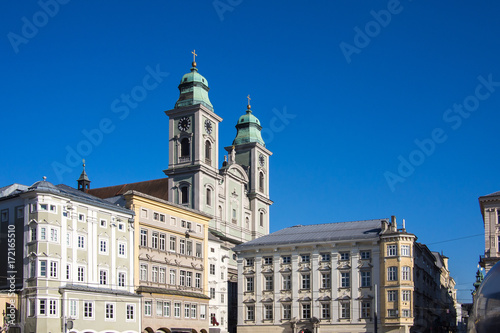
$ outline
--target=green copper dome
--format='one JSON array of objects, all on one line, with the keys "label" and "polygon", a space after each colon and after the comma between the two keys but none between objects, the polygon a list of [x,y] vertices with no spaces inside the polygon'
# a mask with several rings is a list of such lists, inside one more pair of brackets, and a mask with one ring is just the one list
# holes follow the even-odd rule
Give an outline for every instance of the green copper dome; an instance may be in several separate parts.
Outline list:
[{"label": "green copper dome", "polygon": [[179,87],[180,95],[175,107],[176,108],[192,105],[202,104],[208,108],[213,111],[213,107],[209,99],[208,94],[209,89],[208,85],[208,81],[199,73],[194,62],[190,73],[186,73],[182,78]]},{"label": "green copper dome", "polygon": [[232,145],[236,145],[254,142],[260,143],[261,145],[265,146],[264,142],[261,135],[261,131],[262,127],[258,118],[253,115],[249,104],[245,114],[240,117],[236,126],[237,132],[236,138],[234,140]]}]

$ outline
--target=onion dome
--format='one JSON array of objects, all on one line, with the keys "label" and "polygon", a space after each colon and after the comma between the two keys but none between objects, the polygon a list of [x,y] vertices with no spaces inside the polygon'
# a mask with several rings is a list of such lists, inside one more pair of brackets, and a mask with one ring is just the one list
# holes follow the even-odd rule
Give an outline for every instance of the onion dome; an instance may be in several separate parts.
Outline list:
[{"label": "onion dome", "polygon": [[193,61],[191,71],[183,76],[180,83],[178,87],[180,92],[180,96],[176,103],[174,108],[180,108],[186,106],[201,104],[213,111],[213,107],[209,99],[208,94],[209,89],[208,82],[202,75],[198,73],[195,60]]},{"label": "onion dome", "polygon": [[261,135],[261,131],[262,127],[258,118],[253,115],[250,104],[248,104],[247,109],[245,114],[240,117],[236,126],[237,132],[236,137],[233,142],[233,145],[237,145],[254,142],[259,143],[263,146],[265,146],[264,142]]}]

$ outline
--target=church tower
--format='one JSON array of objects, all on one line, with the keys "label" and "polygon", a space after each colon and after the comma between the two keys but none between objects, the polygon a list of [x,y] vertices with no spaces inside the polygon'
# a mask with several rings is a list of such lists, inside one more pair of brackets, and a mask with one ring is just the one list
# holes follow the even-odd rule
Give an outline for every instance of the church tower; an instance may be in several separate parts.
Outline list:
[{"label": "church tower", "polygon": [[[218,166],[218,145],[219,123],[223,120],[215,112],[208,95],[209,88],[207,80],[199,74],[195,60],[196,54],[193,50],[193,61],[191,71],[183,76],[178,87],[180,94],[174,108],[164,112],[169,118],[169,168],[163,172],[169,177],[169,198],[173,202],[214,214],[216,210],[210,207],[211,201],[215,200],[215,192],[218,176],[217,170]],[[208,202],[209,207],[205,207]]]},{"label": "church tower", "polygon": [[269,233],[269,207],[272,203],[269,196],[269,158],[273,153],[266,148],[261,135],[261,131],[262,127],[258,118],[252,114],[250,102],[250,96],[248,96],[248,103],[246,112],[239,119],[236,125],[237,134],[232,147],[224,147],[229,152],[235,149],[235,162],[245,168],[249,177],[249,182],[247,188],[247,194],[249,199],[252,219],[251,232],[252,230],[252,239]]}]

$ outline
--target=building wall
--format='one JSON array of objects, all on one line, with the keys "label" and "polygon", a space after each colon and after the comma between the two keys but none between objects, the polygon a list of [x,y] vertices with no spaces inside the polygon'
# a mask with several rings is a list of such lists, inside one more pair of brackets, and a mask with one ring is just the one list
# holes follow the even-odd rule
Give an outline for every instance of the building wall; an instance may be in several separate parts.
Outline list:
[{"label": "building wall", "polygon": [[489,271],[494,264],[500,261],[500,195],[491,195],[480,197],[479,200],[485,233],[485,252],[480,262],[480,265],[485,268],[485,274]]},{"label": "building wall", "polygon": [[135,277],[138,282],[138,292],[143,295],[141,304],[142,318],[142,330],[156,331],[162,328],[170,329],[174,327],[192,328],[198,331],[203,329],[208,330],[208,240],[208,225],[209,217],[153,197],[132,191],[125,194],[127,205],[135,212],[136,246],[136,272]]}]

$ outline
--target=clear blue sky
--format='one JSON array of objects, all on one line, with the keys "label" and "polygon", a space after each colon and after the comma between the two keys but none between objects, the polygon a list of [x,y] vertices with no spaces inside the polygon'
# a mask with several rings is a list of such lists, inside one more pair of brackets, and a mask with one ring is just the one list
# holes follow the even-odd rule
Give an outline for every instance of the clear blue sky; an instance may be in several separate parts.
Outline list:
[{"label": "clear blue sky", "polygon": [[[392,215],[406,219],[407,231],[415,233],[420,241],[450,257],[451,271],[457,282],[461,301],[469,301],[479,255],[484,253],[484,232],[477,197],[500,190],[498,174],[498,136],[500,97],[500,26],[498,22],[499,3],[492,1],[310,1],[251,1],[247,0],[193,1],[60,1],[64,4],[44,6],[35,1],[12,1],[1,4],[0,32],[2,129],[0,187],[16,182],[29,185],[47,175],[49,182],[75,185],[82,168],[68,158],[68,149],[85,153],[88,173],[94,187],[161,178],[168,165],[168,118],[162,113],[175,105],[180,77],[189,70],[192,59],[191,50],[196,49],[199,72],[210,81],[210,99],[221,118],[220,147],[230,145],[236,133],[234,124],[246,107],[246,96],[250,93],[252,108],[264,127],[267,146],[274,154],[271,159],[271,232],[293,225],[381,218]],[[93,144],[85,145],[85,133],[100,127],[107,131]],[[156,72],[156,80],[144,81],[149,72]],[[127,104],[120,98],[131,94],[136,97]],[[466,108],[453,108],[465,102]],[[421,149],[415,140],[425,144]]]}]

